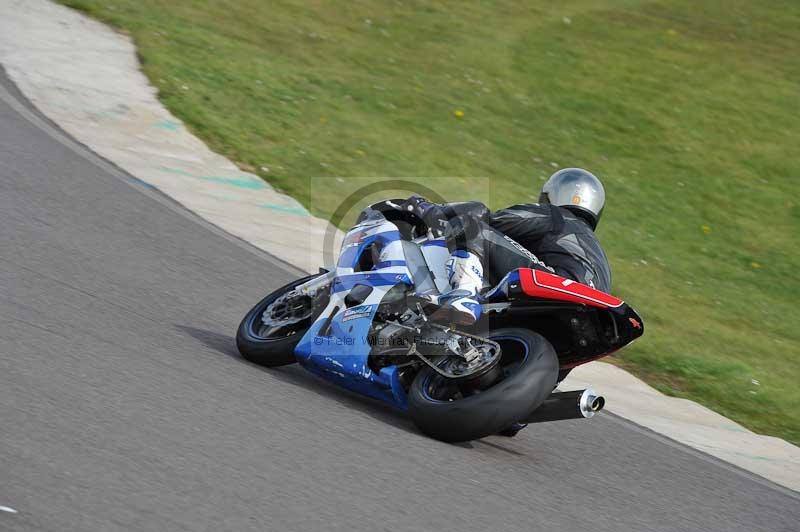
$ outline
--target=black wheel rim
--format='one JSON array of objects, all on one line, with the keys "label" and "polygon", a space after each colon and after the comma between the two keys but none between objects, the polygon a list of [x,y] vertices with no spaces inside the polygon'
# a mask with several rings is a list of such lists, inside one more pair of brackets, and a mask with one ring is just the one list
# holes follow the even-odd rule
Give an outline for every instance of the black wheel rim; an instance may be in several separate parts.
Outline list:
[{"label": "black wheel rim", "polygon": [[[436,402],[451,402],[485,391],[480,389],[465,389],[464,385],[453,379],[448,379],[437,373],[431,373],[422,384],[422,393],[428,400]],[[488,337],[501,345],[502,352],[499,364],[502,373],[502,380],[515,373],[528,357],[528,345],[523,339],[513,336],[504,336],[500,337]]]}]

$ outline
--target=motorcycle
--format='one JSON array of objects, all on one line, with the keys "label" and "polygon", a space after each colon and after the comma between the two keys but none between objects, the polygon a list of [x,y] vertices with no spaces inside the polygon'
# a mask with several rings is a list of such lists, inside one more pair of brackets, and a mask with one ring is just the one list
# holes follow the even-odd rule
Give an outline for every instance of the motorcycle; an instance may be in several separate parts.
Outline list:
[{"label": "motorcycle", "polygon": [[605,400],[591,389],[563,392],[554,389],[575,366],[609,355],[644,334],[641,317],[622,300],[578,282],[544,271],[522,267],[506,274],[497,284],[481,292],[482,318],[472,327],[458,327],[430,320],[433,297],[449,288],[445,266],[450,254],[443,238],[435,236],[420,218],[398,208],[399,201],[386,200],[366,208],[344,239],[336,266],[294,281],[270,294],[249,311],[240,324],[235,341],[244,359],[272,368],[296,362],[319,377],[407,412],[421,432],[447,442],[469,441],[501,432],[521,422],[530,423],[591,417],[604,408]]}]

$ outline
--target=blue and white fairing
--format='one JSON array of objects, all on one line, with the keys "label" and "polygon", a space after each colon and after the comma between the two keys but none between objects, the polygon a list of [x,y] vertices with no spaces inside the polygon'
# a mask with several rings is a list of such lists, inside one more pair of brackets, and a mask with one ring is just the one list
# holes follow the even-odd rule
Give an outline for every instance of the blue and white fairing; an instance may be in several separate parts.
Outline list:
[{"label": "blue and white fairing", "polygon": [[[368,338],[375,313],[385,294],[397,284],[413,285],[413,278],[406,261],[400,234],[396,225],[388,221],[378,211],[367,211],[367,217],[348,232],[343,242],[331,289],[331,295],[328,305],[298,344],[295,351],[298,362],[313,373],[344,387],[386,402],[402,409],[407,407],[406,394],[399,381],[397,370],[394,366],[385,367],[375,374],[367,364],[371,348]],[[442,239],[431,239],[420,245],[427,264],[434,265],[434,279],[446,280],[443,268],[447,257],[447,249]],[[372,286],[372,291],[361,304],[346,309],[345,296],[357,285]],[[378,258],[370,271],[357,271],[362,253],[372,253],[378,249]],[[436,286],[441,290],[445,286]]]}]

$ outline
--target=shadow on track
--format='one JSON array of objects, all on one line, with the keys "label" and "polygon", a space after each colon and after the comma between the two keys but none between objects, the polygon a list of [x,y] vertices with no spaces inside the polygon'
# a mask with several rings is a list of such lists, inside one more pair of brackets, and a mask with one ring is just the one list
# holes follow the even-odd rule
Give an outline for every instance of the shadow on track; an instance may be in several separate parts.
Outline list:
[{"label": "shadow on track", "polygon": [[409,433],[421,436],[412,423],[403,413],[375,400],[355,394],[345,389],[326,382],[294,364],[276,368],[266,368],[247,361],[239,354],[233,337],[209,330],[189,326],[174,324],[175,328],[197,340],[211,350],[218,352],[266,373],[282,381],[302,388],[347,407],[363,413],[377,420],[391,425]]}]

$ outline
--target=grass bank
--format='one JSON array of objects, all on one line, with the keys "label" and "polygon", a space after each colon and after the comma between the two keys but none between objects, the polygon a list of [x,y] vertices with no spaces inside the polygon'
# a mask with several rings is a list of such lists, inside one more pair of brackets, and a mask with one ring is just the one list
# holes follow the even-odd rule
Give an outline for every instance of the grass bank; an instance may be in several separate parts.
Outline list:
[{"label": "grass bank", "polygon": [[215,149],[255,171],[320,215],[331,214],[342,195],[313,195],[310,176],[329,176],[345,190],[349,176],[432,176],[423,183],[441,185],[453,200],[472,196],[461,180],[434,176],[489,176],[492,207],[536,198],[536,188],[555,166],[585,166],[605,179],[609,201],[599,232],[613,262],[615,292],[641,310],[649,328],[645,338],[615,359],[666,393],[698,401],[752,429],[800,443],[800,336],[798,235],[800,231],[800,112],[800,4],[792,1],[757,2],[728,0],[518,2],[512,1],[279,2],[190,0],[61,0],[130,33],[138,45],[143,66],[167,107]]}]

